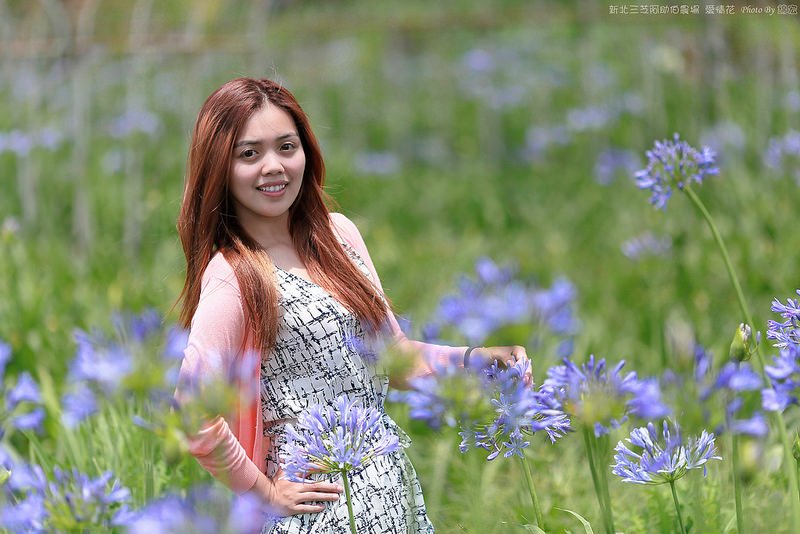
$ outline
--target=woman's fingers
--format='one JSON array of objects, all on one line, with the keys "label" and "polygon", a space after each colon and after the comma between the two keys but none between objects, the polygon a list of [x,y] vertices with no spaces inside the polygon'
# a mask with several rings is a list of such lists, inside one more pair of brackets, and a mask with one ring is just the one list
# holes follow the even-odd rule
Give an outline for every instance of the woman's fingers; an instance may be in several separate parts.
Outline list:
[{"label": "woman's fingers", "polygon": [[318,505],[301,504],[294,506],[291,510],[291,515],[301,514],[308,513],[318,513],[324,510],[326,506],[324,504]]},{"label": "woman's fingers", "polygon": [[338,493],[312,492],[303,492],[298,494],[298,502],[327,501],[333,502],[338,500],[342,496]]},{"label": "woman's fingers", "polygon": [[[315,483],[306,483],[302,484],[303,487],[299,490],[299,494],[302,496],[303,500],[336,500],[343,491],[343,487],[339,484],[326,482],[317,482]],[[314,499],[308,496],[309,494],[316,495],[321,495],[325,497],[324,499]]]},{"label": "woman's fingers", "polygon": [[[511,365],[521,362],[528,361],[531,359],[528,356],[525,348],[521,346],[510,346],[510,355],[512,356]],[[523,376],[523,381],[527,384],[532,384],[532,370],[530,365]]]}]

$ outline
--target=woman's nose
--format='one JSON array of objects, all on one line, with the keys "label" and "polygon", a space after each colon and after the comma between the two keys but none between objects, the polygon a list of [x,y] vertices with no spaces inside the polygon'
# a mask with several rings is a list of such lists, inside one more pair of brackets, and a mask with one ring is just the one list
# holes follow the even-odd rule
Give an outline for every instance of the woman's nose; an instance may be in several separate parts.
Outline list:
[{"label": "woman's nose", "polygon": [[283,173],[283,168],[282,163],[278,155],[268,153],[265,155],[262,166],[262,175],[279,174]]}]

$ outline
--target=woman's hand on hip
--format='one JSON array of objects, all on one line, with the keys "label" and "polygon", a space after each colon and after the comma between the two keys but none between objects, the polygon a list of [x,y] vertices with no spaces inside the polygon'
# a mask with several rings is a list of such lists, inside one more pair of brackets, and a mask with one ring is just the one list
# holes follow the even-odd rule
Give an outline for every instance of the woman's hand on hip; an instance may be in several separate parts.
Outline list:
[{"label": "woman's hand on hip", "polygon": [[269,504],[273,513],[281,517],[306,513],[318,513],[325,509],[324,501],[333,502],[337,501],[344,489],[340,484],[329,482],[318,482],[296,483],[282,478],[284,472],[280,469],[270,480],[265,475],[259,478],[252,490]]}]

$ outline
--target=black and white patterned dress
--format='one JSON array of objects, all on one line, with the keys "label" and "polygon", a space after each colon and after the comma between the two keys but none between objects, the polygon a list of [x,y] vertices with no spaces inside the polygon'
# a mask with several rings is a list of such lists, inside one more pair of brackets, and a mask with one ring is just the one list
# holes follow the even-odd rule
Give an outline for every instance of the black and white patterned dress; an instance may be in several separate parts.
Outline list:
[{"label": "black and white patterned dress", "polygon": [[[320,286],[292,273],[275,268],[281,295],[280,301],[281,315],[275,348],[261,363],[261,402],[264,421],[264,435],[271,441],[266,456],[267,476],[272,477],[279,468],[281,448],[285,443],[284,427],[312,404],[332,404],[337,396],[344,394],[361,402],[363,406],[383,409],[388,386],[388,376],[359,354],[352,340],[365,338],[360,322],[347,309]],[[412,466],[402,447],[397,451],[377,458],[362,469],[350,472],[349,476],[356,526],[359,534],[430,533],[434,530],[427,516],[420,485]],[[261,534],[308,533],[348,533],[350,528],[344,492],[337,502],[327,502],[323,512],[290,516],[264,526]],[[409,439],[385,412],[382,420],[388,429],[397,434],[403,447],[408,447]],[[348,245],[342,244],[348,254],[363,272],[372,279],[361,257]],[[329,476],[312,475],[312,480],[322,480]],[[341,477],[337,475],[328,480],[341,483]]]}]

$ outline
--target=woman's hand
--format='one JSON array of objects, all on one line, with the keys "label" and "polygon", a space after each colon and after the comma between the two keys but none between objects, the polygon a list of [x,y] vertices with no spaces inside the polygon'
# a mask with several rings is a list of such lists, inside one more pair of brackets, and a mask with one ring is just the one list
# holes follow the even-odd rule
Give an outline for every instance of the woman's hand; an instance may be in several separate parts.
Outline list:
[{"label": "woman's hand", "polygon": [[[477,347],[471,352],[470,359],[477,357],[483,358],[490,364],[495,361],[507,366],[526,361],[530,361],[525,348],[518,345],[510,346]],[[523,376],[524,383],[528,384],[532,384],[532,372],[530,366]]]},{"label": "woman's hand", "polygon": [[333,502],[337,501],[344,490],[340,484],[325,482],[296,483],[282,478],[283,470],[279,470],[271,479],[261,474],[251,491],[268,503],[273,513],[282,517],[306,513],[317,513],[325,510],[325,504],[320,504],[319,501],[328,501]]}]

